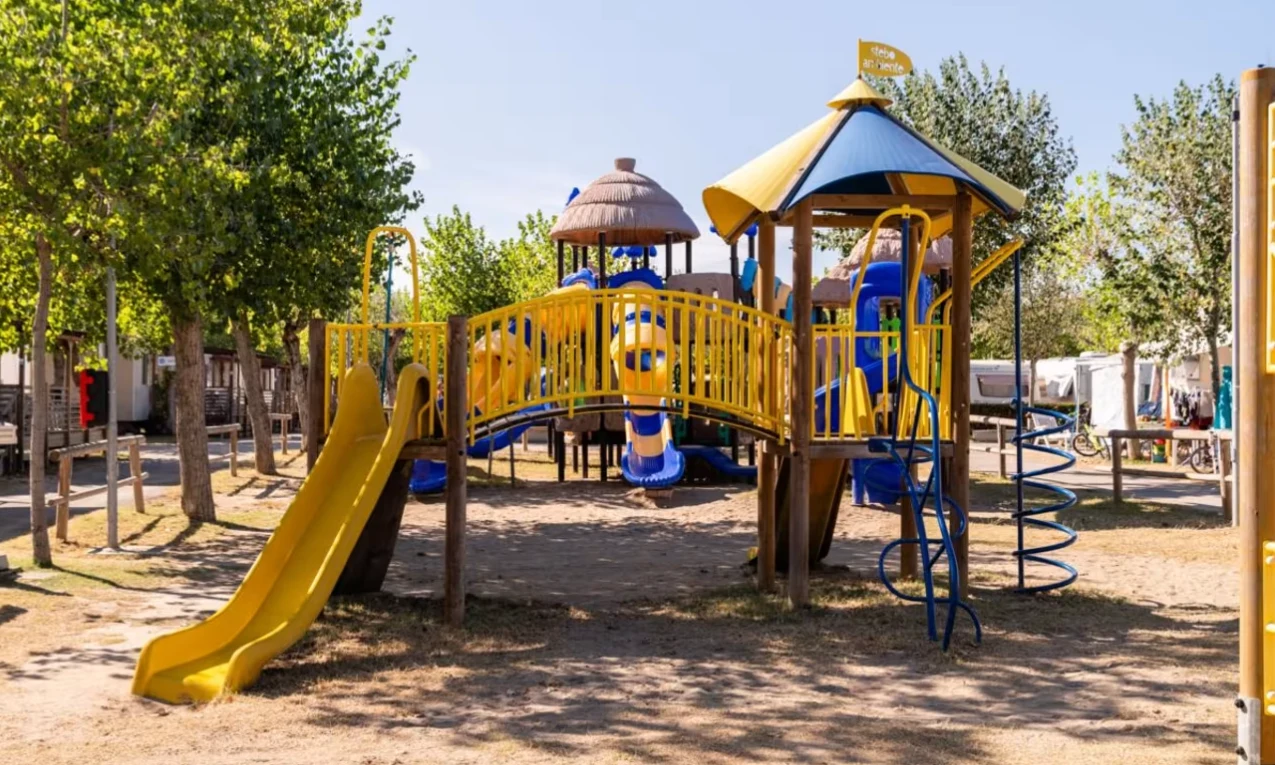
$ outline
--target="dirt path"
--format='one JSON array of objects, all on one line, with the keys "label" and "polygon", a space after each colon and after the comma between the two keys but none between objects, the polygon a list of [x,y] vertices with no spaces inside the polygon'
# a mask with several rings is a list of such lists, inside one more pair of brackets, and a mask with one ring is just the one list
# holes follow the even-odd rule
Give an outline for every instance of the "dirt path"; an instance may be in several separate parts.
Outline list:
[{"label": "dirt path", "polygon": [[1235,668],[1235,578],[1226,555],[1167,558],[1191,543],[1231,545],[1230,530],[1119,526],[1095,531],[1066,553],[1085,572],[1080,584],[1062,595],[1024,599],[1003,590],[1014,570],[1009,529],[986,520],[974,526],[973,556],[985,642],[974,648],[969,623],[961,619],[952,655],[926,640],[923,608],[899,603],[875,581],[876,554],[897,530],[897,516],[878,509],[845,507],[832,555],[814,578],[815,611],[788,615],[778,600],[753,596],[743,563],[754,534],[754,494],[746,487],[679,490],[673,507],[653,508],[620,484],[541,484],[470,490],[469,627],[460,635],[439,627],[442,504],[409,504],[387,589],[397,595],[352,599],[331,606],[301,644],[269,666],[253,692],[200,708],[168,707],[128,696],[132,664],[144,639],[221,602],[265,539],[259,533],[231,532],[203,556],[219,562],[168,592],[111,592],[96,603],[101,621],[73,647],[58,647],[17,667],[0,668],[0,760],[13,762],[216,763],[519,763],[953,762],[1188,763],[1222,761],[1234,733],[1230,699]]}]

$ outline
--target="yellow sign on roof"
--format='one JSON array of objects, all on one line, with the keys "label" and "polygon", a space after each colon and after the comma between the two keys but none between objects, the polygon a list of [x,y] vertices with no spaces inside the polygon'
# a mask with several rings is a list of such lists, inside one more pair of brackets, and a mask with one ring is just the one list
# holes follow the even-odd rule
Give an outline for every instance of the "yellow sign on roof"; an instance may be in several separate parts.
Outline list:
[{"label": "yellow sign on roof", "polygon": [[859,54],[859,73],[883,76],[902,76],[912,72],[913,66],[909,56],[896,48],[884,43],[859,40],[858,50]]}]

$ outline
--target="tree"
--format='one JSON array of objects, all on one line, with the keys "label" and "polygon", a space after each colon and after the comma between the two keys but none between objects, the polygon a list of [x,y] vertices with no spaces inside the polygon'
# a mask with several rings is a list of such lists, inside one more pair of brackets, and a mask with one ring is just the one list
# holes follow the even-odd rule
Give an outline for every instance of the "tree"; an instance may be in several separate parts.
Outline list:
[{"label": "tree", "polygon": [[[237,111],[236,119],[216,119],[211,124],[231,124],[231,133],[222,140],[242,142],[247,180],[225,199],[231,227],[237,234],[227,255],[227,276],[209,303],[228,319],[245,379],[244,392],[255,444],[256,468],[263,473],[275,472],[267,408],[259,380],[259,365],[253,345],[253,328],[284,326],[286,340],[295,340],[297,322],[317,312],[335,312],[346,308],[350,285],[361,278],[361,261],[354,257],[333,257],[333,253],[354,253],[369,229],[398,217],[416,198],[404,193],[414,168],[389,145],[392,131],[397,125],[398,86],[408,72],[408,60],[381,65],[377,51],[385,49],[391,26],[384,18],[371,29],[368,38],[357,45],[340,27],[322,25],[300,46],[272,48],[262,63],[257,85],[248,92],[244,103],[223,107]],[[299,347],[289,357],[299,360]]]},{"label": "tree", "polygon": [[[22,3],[7,2],[0,6],[0,148],[0,198],[8,220],[34,248],[37,263],[30,335],[33,379],[40,380],[45,367],[46,340],[54,276],[78,264],[81,277],[92,278],[92,267],[117,259],[108,245],[112,237],[132,232],[145,239],[148,228],[138,224],[149,193],[171,169],[174,116],[191,95],[184,74],[190,70],[172,64],[192,52],[173,43],[186,38],[180,31],[188,16],[157,0],[120,4],[89,0],[65,0],[58,2]],[[33,418],[31,474],[32,522],[36,565],[51,565],[44,525],[44,453],[48,391],[42,384],[33,385]],[[18,292],[15,303],[26,299]]]},{"label": "tree", "polygon": [[[1168,262],[1139,247],[1135,233],[1134,211],[1094,174],[1080,178],[1065,207],[1065,248],[1075,269],[1075,280],[1084,286],[1089,346],[1122,353],[1124,370],[1124,428],[1136,429],[1135,393],[1136,379],[1128,370],[1136,369],[1136,358],[1140,347],[1163,347],[1170,342],[1174,331],[1172,312],[1164,309],[1172,304],[1174,288]],[[1138,443],[1129,444],[1130,455],[1138,455]]]},{"label": "tree", "polygon": [[429,296],[422,304],[423,318],[428,321],[443,321],[452,314],[472,316],[513,303],[516,293],[500,248],[487,237],[485,229],[474,224],[470,215],[453,206],[451,214],[425,218],[425,235],[422,242],[423,256],[421,282],[422,295]]},{"label": "tree", "polygon": [[[1027,203],[1018,219],[1009,223],[992,214],[982,216],[974,225],[974,257],[987,255],[1016,237],[1026,241],[1021,256],[1030,270],[1039,255],[1055,251],[1062,231],[1057,223],[1066,197],[1066,183],[1076,166],[1076,157],[1070,141],[1061,135],[1047,95],[1014,89],[1002,69],[993,72],[985,63],[975,72],[963,54],[942,60],[938,73],[918,72],[901,79],[876,79],[880,91],[894,101],[889,111],[901,121],[1027,193]],[[819,246],[847,253],[863,234],[859,230],[820,232]],[[978,311],[992,293],[1002,291],[1009,280],[1005,269],[999,269],[981,283],[975,307]]]},{"label": "tree", "polygon": [[542,211],[538,210],[518,222],[518,236],[502,241],[499,246],[500,257],[511,281],[512,298],[516,301],[528,300],[545,295],[557,286],[557,254],[556,243],[550,238],[550,232],[556,221],[556,216],[546,217]]},{"label": "tree", "polygon": [[[1028,361],[1029,371],[1028,404],[1035,405],[1037,390],[1037,362],[1043,358],[1077,354],[1084,349],[1085,318],[1084,313],[1084,297],[1061,263],[1046,262],[1022,276],[1021,325],[1022,356]],[[994,296],[973,328],[973,345],[975,355],[993,358],[1014,358],[1014,294],[1012,289],[1005,289]]]},{"label": "tree", "polygon": [[1161,279],[1166,295],[1155,307],[1167,314],[1169,330],[1163,338],[1170,355],[1203,345],[1210,357],[1213,372],[1211,384],[1215,401],[1220,391],[1220,367],[1217,361],[1217,348],[1229,318],[1231,289],[1231,212],[1232,136],[1231,111],[1236,87],[1219,76],[1194,89],[1181,81],[1168,99],[1134,97],[1138,116],[1133,125],[1122,129],[1122,146],[1116,157],[1119,169],[1110,175],[1111,188],[1128,208],[1129,234],[1141,252],[1147,278]]}]

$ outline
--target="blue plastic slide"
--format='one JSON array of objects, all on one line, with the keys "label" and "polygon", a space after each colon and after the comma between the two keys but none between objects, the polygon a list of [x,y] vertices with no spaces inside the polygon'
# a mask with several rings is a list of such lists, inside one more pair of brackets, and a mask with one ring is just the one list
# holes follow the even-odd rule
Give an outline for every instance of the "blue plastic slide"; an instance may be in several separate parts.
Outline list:
[{"label": "blue plastic slide", "polygon": [[[650,299],[643,300],[642,293],[634,292],[617,305],[616,328],[609,351],[623,390],[667,391],[671,363],[663,349],[667,347],[663,317],[657,316]],[[657,408],[665,405],[666,400],[657,394],[647,395],[630,394],[625,396],[626,405],[634,407],[625,412],[627,445],[620,464],[623,476],[631,484],[648,490],[671,486],[682,478],[685,468],[685,459],[674,443],[669,417]],[[608,287],[615,288],[631,285],[658,290],[663,288],[663,280],[650,269],[637,269],[618,274],[609,281]]]}]

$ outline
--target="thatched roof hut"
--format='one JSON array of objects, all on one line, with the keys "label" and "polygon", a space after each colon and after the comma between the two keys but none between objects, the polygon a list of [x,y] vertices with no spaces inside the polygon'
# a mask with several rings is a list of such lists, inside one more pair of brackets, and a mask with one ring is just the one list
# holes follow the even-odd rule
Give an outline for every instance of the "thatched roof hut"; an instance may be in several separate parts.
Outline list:
[{"label": "thatched roof hut", "polygon": [[629,158],[615,159],[615,170],[595,180],[566,207],[551,232],[551,239],[573,245],[592,246],[598,244],[598,234],[605,233],[607,246],[654,245],[664,244],[671,233],[673,243],[699,238],[699,230],[678,201],[652,179],[635,171],[636,160]]},{"label": "thatched roof hut", "polygon": [[[834,308],[845,308],[849,306],[851,284],[849,280],[852,273],[857,270],[867,248],[867,235],[855,245],[850,254],[828,271],[824,278],[815,284],[812,291],[812,304],[817,307]],[[901,235],[898,230],[882,228],[878,231],[871,262],[900,262],[902,252]],[[952,266],[952,243],[950,237],[945,236],[933,242],[926,252],[923,272],[932,274]]]}]

